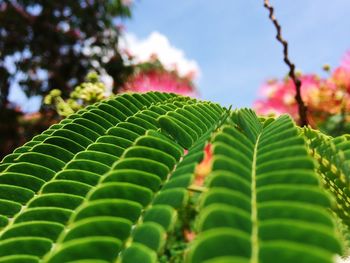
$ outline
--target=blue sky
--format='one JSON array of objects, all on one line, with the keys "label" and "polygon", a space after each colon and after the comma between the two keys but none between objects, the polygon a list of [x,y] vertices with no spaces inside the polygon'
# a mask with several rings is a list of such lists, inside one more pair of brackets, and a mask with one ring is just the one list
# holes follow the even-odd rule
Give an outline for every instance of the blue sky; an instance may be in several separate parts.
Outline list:
[{"label": "blue sky", "polygon": [[[263,0],[179,0],[175,1],[163,0],[135,0],[132,20],[125,21],[127,30],[140,38],[147,38],[153,31],[157,31],[166,36],[172,45],[184,51],[187,58],[196,60],[202,70],[198,85],[202,98],[237,107],[250,106],[258,94],[258,89],[263,81],[273,77],[283,77],[287,73],[287,69],[282,60],[282,49],[275,39],[275,29],[267,17],[267,10],[262,7]],[[305,73],[310,72],[322,73],[322,65],[326,63],[336,67],[346,50],[350,49],[350,0],[307,0],[279,1],[270,1],[276,7],[276,16],[282,25],[284,37],[290,42],[290,55],[297,67]]]},{"label": "blue sky", "polygon": [[[251,107],[253,102],[258,96],[258,89],[264,81],[274,77],[283,78],[287,73],[288,69],[282,60],[282,48],[275,38],[275,29],[268,19],[268,12],[263,7],[263,0],[140,0],[133,0],[132,19],[121,21],[125,24],[127,33],[131,33],[139,40],[148,39],[155,31],[166,37],[167,46],[164,51],[174,47],[184,52],[187,60],[194,60],[200,67],[201,77],[196,81],[202,99],[218,102],[226,106],[231,105],[235,107]],[[350,49],[350,0],[295,0],[285,1],[270,0],[275,8],[276,15],[282,26],[284,36],[290,44],[290,57],[295,63],[298,69],[305,73],[317,73],[322,74],[322,65],[327,63],[334,67],[338,65],[343,54]],[[38,110],[42,97],[36,96],[28,99],[18,85],[13,87],[10,93],[10,100],[16,102],[26,111],[30,112]],[[160,42],[156,45],[159,50],[163,42]]]}]

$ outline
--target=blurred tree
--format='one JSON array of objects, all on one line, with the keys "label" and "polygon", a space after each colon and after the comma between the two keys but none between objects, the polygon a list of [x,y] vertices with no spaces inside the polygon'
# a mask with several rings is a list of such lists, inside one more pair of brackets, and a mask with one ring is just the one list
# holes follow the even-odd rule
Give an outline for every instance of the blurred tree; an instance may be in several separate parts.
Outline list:
[{"label": "blurred tree", "polygon": [[67,97],[74,86],[83,81],[88,71],[94,69],[100,73],[104,68],[114,71],[110,73],[116,84],[122,83],[132,69],[124,66],[121,55],[117,49],[117,45],[120,29],[116,22],[118,18],[125,18],[130,17],[130,10],[131,0],[62,0],[58,1],[36,0],[1,0],[0,5],[0,117],[1,121],[0,130],[0,157],[12,150],[15,146],[22,142],[18,130],[20,123],[16,117],[21,111],[9,103],[8,96],[11,85],[17,82],[28,97],[35,95],[43,95],[54,89],[60,89],[63,97]]}]

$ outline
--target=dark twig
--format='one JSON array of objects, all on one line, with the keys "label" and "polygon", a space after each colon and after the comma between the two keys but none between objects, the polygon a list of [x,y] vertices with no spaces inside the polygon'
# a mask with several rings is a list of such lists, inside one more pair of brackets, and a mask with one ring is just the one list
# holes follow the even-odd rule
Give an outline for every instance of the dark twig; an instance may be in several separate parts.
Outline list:
[{"label": "dark twig", "polygon": [[295,99],[298,105],[298,109],[300,120],[299,119],[301,127],[302,126],[306,126],[308,125],[307,114],[307,108],[304,103],[301,96],[301,83],[300,79],[296,76],[295,71],[295,65],[290,61],[288,53],[288,43],[282,36],[281,27],[276,18],[274,14],[274,8],[270,5],[269,0],[264,0],[264,6],[269,12],[269,17],[270,19],[273,23],[277,31],[276,39],[283,45],[283,49],[284,61],[287,65],[289,68],[289,76],[292,80],[295,86],[296,90],[296,92]]}]

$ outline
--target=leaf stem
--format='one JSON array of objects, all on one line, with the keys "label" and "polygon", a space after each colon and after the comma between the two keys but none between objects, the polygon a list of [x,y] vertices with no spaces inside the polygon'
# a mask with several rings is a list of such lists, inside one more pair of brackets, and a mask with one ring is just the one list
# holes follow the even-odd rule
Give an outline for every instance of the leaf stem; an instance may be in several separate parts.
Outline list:
[{"label": "leaf stem", "polygon": [[261,134],[258,135],[254,150],[252,163],[251,184],[251,188],[252,192],[251,199],[251,214],[252,228],[251,241],[252,245],[251,258],[251,263],[258,263],[259,261],[259,249],[258,244],[259,240],[258,235],[258,219],[257,206],[256,175],[256,168],[257,154],[259,141]]}]

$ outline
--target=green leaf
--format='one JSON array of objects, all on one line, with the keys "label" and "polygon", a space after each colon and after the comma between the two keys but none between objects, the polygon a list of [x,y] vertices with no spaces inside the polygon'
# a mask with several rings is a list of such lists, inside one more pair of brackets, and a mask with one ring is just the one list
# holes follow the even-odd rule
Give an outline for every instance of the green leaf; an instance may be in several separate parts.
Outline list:
[{"label": "green leaf", "polygon": [[135,243],[126,249],[122,255],[122,263],[132,263],[136,262],[153,263],[157,262],[157,256],[155,252],[142,244]]},{"label": "green leaf", "polygon": [[80,110],[50,128],[10,154],[0,164],[0,262],[34,262],[117,263],[192,262],[209,263],[332,262],[336,254],[342,255],[344,249],[340,240],[340,230],[350,224],[350,192],[349,188],[350,162],[350,136],[331,138],[311,130],[297,128],[288,115],[264,120],[258,118],[252,110],[246,109],[232,111],[213,103],[166,93],[150,92],[143,94],[126,94],[118,95]]},{"label": "green leaf", "polygon": [[[308,262],[331,262],[333,255],[342,251],[332,220],[326,209],[332,206],[329,197],[320,187],[314,171],[314,163],[308,155],[303,141],[298,139],[298,133],[296,128],[288,117],[283,116],[263,127],[253,112],[249,110],[241,110],[233,114],[232,120],[236,127],[225,126],[215,137],[214,144],[213,171],[207,179],[208,192],[204,193],[201,199],[199,216],[196,221],[198,235],[188,255],[187,262],[201,262],[228,257],[246,258],[251,263],[264,262],[287,262],[298,261],[298,256],[308,258]],[[288,246],[280,246],[280,251],[275,253],[274,257],[269,257],[272,242],[291,244],[291,251]],[[304,253],[299,247],[315,248],[314,253]]]},{"label": "green leaf", "polygon": [[166,238],[166,234],[163,227],[160,225],[156,223],[152,222],[146,222],[134,229],[133,238],[133,242],[142,244],[157,252],[161,250],[164,245]]},{"label": "green leaf", "polygon": [[52,263],[71,262],[75,260],[88,259],[100,259],[105,260],[109,262],[116,258],[118,254],[121,245],[121,241],[119,239],[108,237],[89,237],[85,238],[82,238],[69,241],[59,248],[57,253],[56,253],[45,261]]}]

